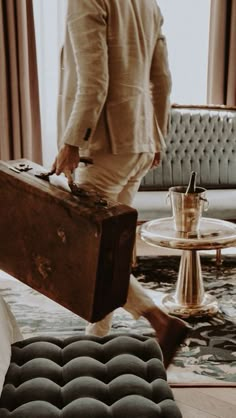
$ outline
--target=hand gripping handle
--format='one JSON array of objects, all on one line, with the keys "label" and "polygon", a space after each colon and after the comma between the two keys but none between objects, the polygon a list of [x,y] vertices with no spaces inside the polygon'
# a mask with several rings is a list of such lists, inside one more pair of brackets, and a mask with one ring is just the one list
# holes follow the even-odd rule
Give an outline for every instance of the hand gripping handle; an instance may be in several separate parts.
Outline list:
[{"label": "hand gripping handle", "polygon": [[[86,196],[87,194],[87,192],[81,188],[75,183],[72,181],[68,181],[68,185],[73,195],[80,196]],[[48,172],[44,172],[35,174],[35,176],[41,179],[48,181],[51,175],[55,174],[55,169],[52,170]],[[93,164],[93,160],[87,157],[80,157],[80,162],[87,164]]]}]

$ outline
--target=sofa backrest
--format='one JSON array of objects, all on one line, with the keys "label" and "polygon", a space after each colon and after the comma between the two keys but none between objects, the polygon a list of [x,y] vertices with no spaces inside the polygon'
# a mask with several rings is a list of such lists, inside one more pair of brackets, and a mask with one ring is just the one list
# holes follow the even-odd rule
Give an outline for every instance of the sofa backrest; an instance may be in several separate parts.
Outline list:
[{"label": "sofa backrest", "polygon": [[236,108],[228,108],[224,106],[184,106],[176,105],[172,107],[169,122],[169,126],[168,135],[166,139],[166,149],[163,153],[161,164],[156,169],[151,169],[143,179],[139,190],[164,190],[176,185],[185,185],[188,183],[191,171],[197,171],[197,185],[208,188],[232,188],[236,187]]}]

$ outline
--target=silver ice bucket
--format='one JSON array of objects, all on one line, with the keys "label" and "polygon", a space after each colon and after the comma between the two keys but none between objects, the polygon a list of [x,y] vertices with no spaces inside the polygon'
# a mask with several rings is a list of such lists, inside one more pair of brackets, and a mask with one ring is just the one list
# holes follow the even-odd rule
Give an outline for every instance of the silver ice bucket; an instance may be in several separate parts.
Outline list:
[{"label": "silver ice bucket", "polygon": [[200,221],[202,214],[203,210],[207,210],[209,205],[206,196],[206,189],[201,187],[196,187],[194,193],[190,193],[186,194],[186,186],[177,186],[169,188],[168,196],[170,199],[174,221],[174,226],[176,231],[181,232],[197,232],[199,229]]}]

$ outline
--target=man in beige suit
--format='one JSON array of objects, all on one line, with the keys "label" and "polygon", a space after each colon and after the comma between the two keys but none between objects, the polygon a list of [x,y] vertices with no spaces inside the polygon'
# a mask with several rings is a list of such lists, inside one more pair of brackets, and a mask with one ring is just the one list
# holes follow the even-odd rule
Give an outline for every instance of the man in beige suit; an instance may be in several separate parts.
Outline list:
[{"label": "man in beige suit", "polygon": [[[170,103],[171,76],[169,70],[166,43],[161,30],[163,18],[155,0],[68,0],[65,41],[61,59],[61,73],[60,92],[58,104],[58,133],[59,151],[53,166],[58,175],[63,172],[70,179],[79,162],[81,155],[93,158],[93,165],[77,168],[76,173],[79,183],[91,185],[108,198],[130,205],[143,177],[149,169],[159,163],[166,133]],[[149,321],[155,330],[163,352],[166,367],[168,366],[178,347],[185,337],[189,328],[185,322],[169,315],[156,306],[135,278],[131,275],[127,302],[123,307],[136,318],[143,316]],[[86,330],[87,334],[102,335],[109,333],[112,323],[112,312],[101,321],[87,326]]]}]

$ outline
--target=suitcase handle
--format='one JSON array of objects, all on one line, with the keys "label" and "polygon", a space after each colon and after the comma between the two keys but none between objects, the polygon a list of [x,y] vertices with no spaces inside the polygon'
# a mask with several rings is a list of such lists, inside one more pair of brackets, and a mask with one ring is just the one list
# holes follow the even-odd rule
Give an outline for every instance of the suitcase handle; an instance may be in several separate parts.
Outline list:
[{"label": "suitcase handle", "polygon": [[[49,177],[54,174],[55,174],[56,170],[54,169],[52,169],[52,170],[48,172],[44,172],[35,174],[35,177],[37,177],[46,181],[49,181]],[[85,157],[80,157],[80,162],[87,164],[93,164],[93,160],[91,158]],[[69,188],[71,183],[72,184],[73,183],[68,181]]]},{"label": "suitcase handle", "polygon": [[[80,187],[74,182],[72,182],[68,181],[68,185],[70,189],[72,194],[78,197],[89,197],[90,193]],[[35,177],[37,177],[46,181],[49,181],[50,176],[54,174],[55,174],[55,169],[51,170],[52,171],[36,174],[35,173]],[[107,207],[108,203],[106,199],[99,197],[98,198],[95,203],[99,206]],[[81,157],[79,162],[82,162],[86,164],[93,164],[93,163],[92,159],[85,157]]]}]

